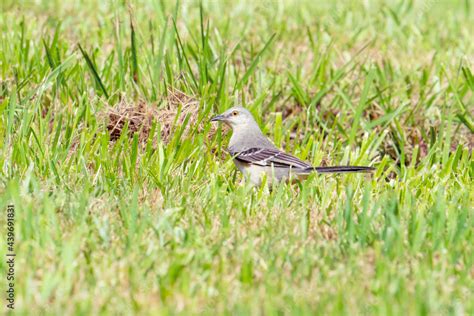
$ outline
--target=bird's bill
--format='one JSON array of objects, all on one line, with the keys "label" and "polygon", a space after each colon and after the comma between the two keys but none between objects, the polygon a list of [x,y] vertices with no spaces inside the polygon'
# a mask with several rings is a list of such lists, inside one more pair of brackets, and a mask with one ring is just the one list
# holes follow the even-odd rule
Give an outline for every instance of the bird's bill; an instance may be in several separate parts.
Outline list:
[{"label": "bird's bill", "polygon": [[223,121],[225,120],[225,116],[223,115],[218,115],[214,117],[210,120],[212,122]]}]

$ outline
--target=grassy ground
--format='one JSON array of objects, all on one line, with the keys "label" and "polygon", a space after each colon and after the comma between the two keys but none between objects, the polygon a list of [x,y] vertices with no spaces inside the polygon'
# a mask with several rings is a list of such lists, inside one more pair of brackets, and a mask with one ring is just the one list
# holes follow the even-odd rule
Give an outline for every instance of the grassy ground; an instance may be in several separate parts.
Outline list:
[{"label": "grassy ground", "polygon": [[[473,157],[474,51],[474,4],[471,0],[431,1],[353,1],[330,4],[307,1],[182,1],[178,4],[168,1],[3,1],[0,13],[0,207],[4,211],[11,202],[16,207],[16,312],[23,314],[128,314],[207,313],[272,314],[276,313],[472,315],[474,311]],[[314,164],[355,164],[376,166],[375,175],[313,176],[299,185],[280,184],[269,193],[264,187],[254,189],[244,183],[225,152],[229,133],[208,123],[209,118],[235,104],[247,106],[275,144]],[[2,290],[5,286],[6,262],[1,259]],[[3,242],[6,232],[6,214],[0,220]],[[4,259],[6,250],[2,243],[0,254]]]}]

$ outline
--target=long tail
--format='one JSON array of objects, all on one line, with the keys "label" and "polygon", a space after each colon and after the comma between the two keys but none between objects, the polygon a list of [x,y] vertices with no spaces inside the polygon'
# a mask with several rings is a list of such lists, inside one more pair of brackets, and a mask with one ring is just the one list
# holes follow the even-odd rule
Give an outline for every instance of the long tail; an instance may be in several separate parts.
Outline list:
[{"label": "long tail", "polygon": [[308,171],[316,171],[319,173],[369,173],[375,170],[376,169],[372,167],[358,166],[329,166],[327,167],[316,167],[308,168]]}]

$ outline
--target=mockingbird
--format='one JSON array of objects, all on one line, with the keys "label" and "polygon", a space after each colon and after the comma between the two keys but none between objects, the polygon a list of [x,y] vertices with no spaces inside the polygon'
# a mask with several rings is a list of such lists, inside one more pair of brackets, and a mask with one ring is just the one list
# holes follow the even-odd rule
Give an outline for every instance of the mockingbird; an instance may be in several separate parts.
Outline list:
[{"label": "mockingbird", "polygon": [[319,173],[332,173],[371,172],[375,168],[360,166],[344,166],[314,167],[303,161],[276,148],[264,135],[250,112],[246,109],[242,107],[233,107],[225,112],[212,118],[210,122],[220,121],[228,125],[232,128],[233,132],[229,145],[228,150],[232,156],[237,167],[254,185],[260,185],[262,179],[266,176],[270,184],[272,180],[280,181],[291,179],[305,179],[311,172],[315,171]]}]

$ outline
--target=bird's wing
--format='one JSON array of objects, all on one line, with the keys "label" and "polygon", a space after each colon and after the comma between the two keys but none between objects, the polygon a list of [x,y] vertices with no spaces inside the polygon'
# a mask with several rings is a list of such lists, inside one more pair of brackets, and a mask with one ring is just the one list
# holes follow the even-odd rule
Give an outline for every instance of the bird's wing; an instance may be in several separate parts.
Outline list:
[{"label": "bird's wing", "polygon": [[280,167],[285,168],[290,168],[305,169],[313,167],[297,158],[276,149],[266,148],[251,148],[244,151],[238,152],[234,151],[230,151],[230,153],[233,157],[239,161],[255,165],[264,166],[272,166],[276,168]]}]

